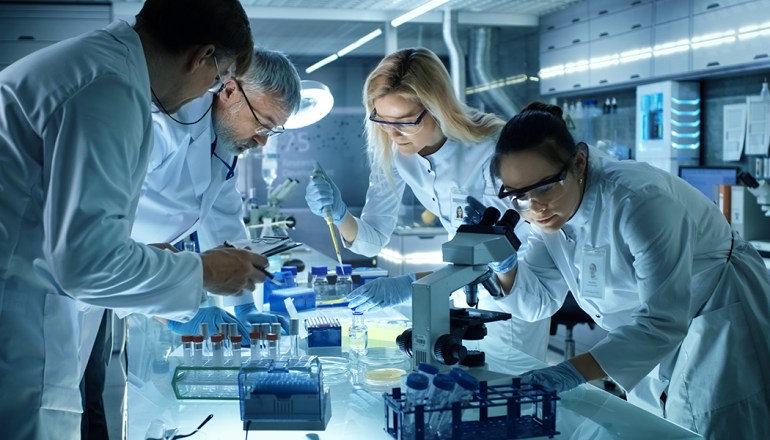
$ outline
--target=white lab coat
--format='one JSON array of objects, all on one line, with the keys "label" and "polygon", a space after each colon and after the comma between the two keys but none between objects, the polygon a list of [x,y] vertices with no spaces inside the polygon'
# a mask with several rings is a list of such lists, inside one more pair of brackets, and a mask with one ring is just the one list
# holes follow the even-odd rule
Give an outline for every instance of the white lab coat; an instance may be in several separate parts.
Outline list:
[{"label": "white lab coat", "polygon": [[[361,218],[356,220],[358,224],[358,233],[354,242],[345,244],[354,252],[370,256],[375,255],[388,243],[398,221],[397,216],[405,185],[409,185],[415,196],[425,208],[437,215],[448,234],[448,239],[455,235],[456,229],[451,220],[456,214],[452,208],[451,198],[453,192],[473,196],[487,206],[494,206],[503,213],[512,206],[497,197],[499,187],[490,179],[489,166],[495,148],[496,136],[477,144],[467,144],[449,138],[438,151],[426,157],[416,154],[407,156],[394,151],[393,158],[393,176],[395,183],[395,190],[382,174],[372,174]],[[508,321],[488,323],[488,335],[481,343],[481,349],[486,353],[489,365],[496,369],[504,369],[511,347],[544,361],[549,337],[549,319],[544,319],[538,322],[526,322],[514,317]],[[479,307],[488,310],[501,310],[486,292],[481,292]],[[522,242],[526,242],[528,226],[522,222],[516,231]]]},{"label": "white lab coat", "polygon": [[[211,146],[214,140],[211,109],[198,123],[191,125],[183,125],[176,122],[163,113],[153,109],[154,145],[150,156],[147,175],[143,184],[131,235],[133,239],[145,243],[174,243],[197,230],[201,252],[221,245],[226,241],[246,240],[247,234],[242,218],[242,199],[236,185],[237,173],[227,180],[228,169],[219,159],[211,154]],[[210,93],[187,104],[173,116],[179,121],[195,121],[209,109],[214,98]],[[226,305],[235,305],[254,301],[250,294],[224,298]],[[221,158],[231,165],[234,157],[223,152],[223,148],[219,147],[215,150]]]},{"label": "white lab coat", "polygon": [[[522,319],[543,319],[559,309],[568,290],[572,291],[578,303],[609,335],[589,351],[608,375],[630,393],[629,400],[657,412],[668,419],[711,438],[770,438],[770,381],[766,372],[770,370],[770,341],[767,330],[770,326],[770,279],[758,253],[736,235],[728,263],[733,233],[717,207],[684,181],[644,163],[610,160],[591,148],[586,191],[578,211],[559,232],[548,234],[533,226],[524,260],[520,265],[512,294],[499,302]],[[604,289],[597,289],[587,282],[592,272],[604,279]],[[665,408],[658,399],[664,389],[668,398]],[[606,254],[605,264],[599,264],[595,255]]]},{"label": "white lab coat", "polygon": [[0,386],[4,396],[0,408],[6,423],[0,424],[0,438],[17,439],[79,438],[81,403],[79,387],[81,364],[87,362],[91,347],[80,347],[80,325],[83,318],[78,305],[87,304],[176,319],[187,319],[196,312],[202,287],[202,265],[197,255],[178,255],[141,245],[129,239],[140,188],[144,178],[152,142],[150,84],[142,47],[137,34],[125,22],[116,22],[105,28],[43,49],[0,71],[0,169],[0,333],[4,335],[0,344]]}]

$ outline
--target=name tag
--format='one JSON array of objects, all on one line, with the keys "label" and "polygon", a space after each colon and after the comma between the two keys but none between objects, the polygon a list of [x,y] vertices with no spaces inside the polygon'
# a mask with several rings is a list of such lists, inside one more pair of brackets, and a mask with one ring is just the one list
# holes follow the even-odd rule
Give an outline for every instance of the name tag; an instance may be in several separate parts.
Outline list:
[{"label": "name tag", "polygon": [[594,298],[604,298],[605,285],[607,268],[607,250],[600,248],[599,249],[588,246],[585,246],[583,254],[583,259],[581,275],[581,295],[585,297]]},{"label": "name tag", "polygon": [[456,229],[461,226],[466,215],[465,214],[464,208],[467,204],[467,195],[458,189],[453,189],[451,193],[450,211],[449,214],[451,221],[451,225]]}]

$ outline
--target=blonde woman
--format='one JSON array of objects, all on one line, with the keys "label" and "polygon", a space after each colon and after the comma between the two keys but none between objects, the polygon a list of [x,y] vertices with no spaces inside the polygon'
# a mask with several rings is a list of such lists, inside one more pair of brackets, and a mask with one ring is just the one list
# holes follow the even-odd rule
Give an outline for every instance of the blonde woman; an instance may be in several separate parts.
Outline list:
[{"label": "blonde woman", "polygon": [[[387,244],[396,227],[400,201],[407,184],[423,206],[437,215],[449,235],[453,236],[459,224],[455,214],[459,202],[470,196],[504,211],[508,206],[496,197],[497,191],[487,172],[498,135],[504,124],[500,118],[466,106],[456,99],[447,70],[435,54],[425,48],[411,48],[397,51],[385,57],[367,79],[364,88],[364,102],[367,112],[366,127],[371,173],[365,204],[360,219],[348,211],[338,188],[319,165],[307,186],[306,199],[311,211],[322,217],[329,209],[348,249],[361,255],[374,256]],[[547,346],[548,321],[531,323],[516,320],[497,325],[490,325],[490,335],[501,344],[486,352],[494,351],[504,361],[511,346],[543,360]],[[363,311],[374,310],[403,302],[411,298],[411,284],[423,274],[411,274],[383,279],[367,284],[350,293],[350,307]],[[497,273],[504,273],[512,270],[516,260],[515,255],[505,261],[490,264]],[[518,227],[517,234],[527,234]],[[480,306],[486,306],[485,295]]]}]

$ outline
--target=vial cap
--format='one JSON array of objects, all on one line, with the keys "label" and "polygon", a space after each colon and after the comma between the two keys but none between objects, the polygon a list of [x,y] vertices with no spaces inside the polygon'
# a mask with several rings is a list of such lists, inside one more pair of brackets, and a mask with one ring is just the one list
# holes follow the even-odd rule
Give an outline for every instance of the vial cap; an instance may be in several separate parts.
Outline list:
[{"label": "vial cap", "polygon": [[453,389],[455,384],[455,380],[451,376],[447,374],[439,374],[434,377],[433,382],[433,386],[442,390],[449,391]]},{"label": "vial cap", "polygon": [[299,333],[299,319],[294,318],[290,320],[290,329],[289,334],[292,335],[298,335]]},{"label": "vial cap", "polygon": [[351,275],[352,273],[352,265],[348,264],[345,264],[341,265],[337,265],[335,269],[337,275]]},{"label": "vial cap", "polygon": [[269,341],[276,341],[279,339],[278,334],[274,333],[269,333],[266,335],[266,339]]},{"label": "vial cap", "polygon": [[438,374],[439,370],[436,366],[422,362],[418,365],[418,370],[425,373],[430,375],[434,375]]},{"label": "vial cap", "polygon": [[409,388],[417,390],[424,390],[428,388],[429,381],[426,376],[419,373],[410,373],[407,377],[406,385]]},{"label": "vial cap", "polygon": [[479,387],[479,383],[478,379],[467,373],[463,372],[462,371],[462,375],[455,377],[457,384],[463,388],[470,391],[476,391]]},{"label": "vial cap", "polygon": [[251,339],[255,340],[260,338],[260,334],[258,331],[254,331],[249,334],[250,339]]},{"label": "vial cap", "polygon": [[329,269],[325,266],[312,266],[311,269],[311,274],[319,276],[317,275],[323,276],[327,275]]},{"label": "vial cap", "polygon": [[238,343],[242,342],[242,336],[240,335],[231,335],[230,337],[230,341],[233,342],[238,342]]},{"label": "vial cap", "polygon": [[220,334],[221,333],[217,333],[210,336],[212,337],[210,338],[212,343],[215,342],[222,342],[224,339],[224,335]]},{"label": "vial cap", "polygon": [[295,266],[282,266],[281,271],[282,272],[290,272],[291,274],[296,276],[298,272],[298,268]]},{"label": "vial cap", "polygon": [[197,343],[201,343],[204,341],[204,337],[201,335],[197,335],[193,336],[193,342]]},{"label": "vial cap", "polygon": [[181,342],[185,343],[188,342],[193,342],[194,338],[194,336],[192,335],[182,335],[181,338]]}]

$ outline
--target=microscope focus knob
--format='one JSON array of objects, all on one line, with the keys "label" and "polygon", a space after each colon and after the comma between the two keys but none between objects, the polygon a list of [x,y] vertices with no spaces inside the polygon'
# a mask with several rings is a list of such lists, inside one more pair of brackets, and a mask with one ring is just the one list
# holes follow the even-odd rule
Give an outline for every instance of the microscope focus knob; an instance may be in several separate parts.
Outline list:
[{"label": "microscope focus knob", "polygon": [[462,340],[456,336],[445,334],[438,338],[434,346],[434,357],[440,362],[446,365],[453,365],[461,361],[467,355],[467,349],[462,344]]},{"label": "microscope focus knob", "polygon": [[412,329],[410,328],[406,330],[396,338],[396,343],[401,352],[410,358],[413,357],[412,346]]}]

